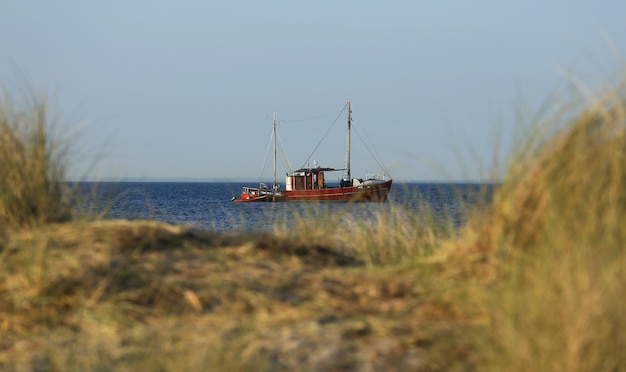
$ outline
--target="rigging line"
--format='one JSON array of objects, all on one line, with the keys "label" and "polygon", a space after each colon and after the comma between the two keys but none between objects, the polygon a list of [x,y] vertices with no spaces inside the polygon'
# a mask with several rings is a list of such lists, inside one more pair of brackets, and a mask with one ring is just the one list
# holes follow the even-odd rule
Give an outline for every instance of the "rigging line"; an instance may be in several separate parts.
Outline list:
[{"label": "rigging line", "polygon": [[[385,166],[379,161],[378,157],[374,155],[374,154],[367,144],[365,142],[361,136],[359,132],[354,125],[352,127],[359,138],[372,157],[386,174],[389,175],[389,173]],[[372,146],[373,148],[373,144],[371,144]]]},{"label": "rigging line", "polygon": [[288,160],[283,152],[279,152],[279,154],[278,154],[282,162],[288,169],[288,173],[291,173],[291,168],[288,164],[287,166]]},{"label": "rigging line", "polygon": [[299,122],[310,121],[316,120],[328,117],[337,113],[337,111],[335,111],[333,112],[306,119],[302,119],[286,120],[281,120],[283,121],[291,123],[295,122]]},{"label": "rigging line", "polygon": [[304,167],[309,161],[315,152],[319,147],[320,145],[327,136],[341,115],[346,109],[348,105],[348,103],[346,103],[343,108],[339,113],[327,131],[315,147],[309,156],[300,168],[304,168]]},{"label": "rigging line", "polygon": [[[370,137],[365,127],[363,129],[364,132],[366,137],[369,142],[369,144],[373,149],[374,154],[372,154],[372,152],[365,141],[361,138],[360,133],[358,133],[358,127],[353,125],[355,129],[355,131],[368,151],[379,165],[384,172],[389,176],[390,176],[388,169],[382,164],[380,155],[378,153],[376,147]],[[353,118],[353,124],[355,120]],[[356,121],[358,124],[358,119]]]},{"label": "rigging line", "polygon": [[261,174],[259,177],[259,184],[260,184],[265,171],[265,167],[269,151],[272,143],[273,135],[273,130],[272,133],[271,132],[265,155],[261,172]]},{"label": "rigging line", "polygon": [[[278,144],[277,148],[278,152],[278,156],[279,155],[284,166],[287,167],[290,172],[291,172],[292,166],[290,163],[285,151],[284,146],[280,137],[278,130],[276,132],[276,136]],[[282,120],[277,120],[276,123],[277,127],[280,126],[285,123],[285,120],[280,119]],[[272,136],[270,139],[271,140]]]},{"label": "rigging line", "polygon": [[[387,169],[382,163],[381,158],[378,152],[377,151],[376,147],[370,137],[365,127],[364,126],[363,130],[365,134],[366,138],[369,142],[369,145],[372,147],[374,154],[373,156],[376,161],[387,174],[389,175],[389,173]],[[360,134],[358,133],[358,129],[354,129],[357,131],[357,136],[358,134],[360,138]],[[368,149],[368,145],[364,143],[366,147]]]},{"label": "rigging line", "polygon": [[281,139],[277,131],[277,137],[279,145],[280,153],[283,164],[287,167],[289,172],[291,173],[293,168],[289,160],[285,150]]}]

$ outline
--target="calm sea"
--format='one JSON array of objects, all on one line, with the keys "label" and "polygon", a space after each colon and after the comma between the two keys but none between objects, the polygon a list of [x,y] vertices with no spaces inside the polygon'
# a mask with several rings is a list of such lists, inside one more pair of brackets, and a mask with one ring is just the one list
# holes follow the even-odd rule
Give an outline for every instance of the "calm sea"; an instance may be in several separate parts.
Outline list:
[{"label": "calm sea", "polygon": [[464,224],[467,210],[478,202],[489,201],[497,185],[470,183],[394,183],[386,203],[235,203],[231,201],[233,196],[239,197],[243,186],[249,186],[251,183],[186,182],[82,182],[77,184],[80,191],[82,209],[91,213],[97,213],[108,219],[148,219],[177,224],[193,224],[203,229],[232,232],[245,231],[268,231],[278,223],[289,223],[296,216],[313,219],[336,213],[346,213],[355,218],[370,218],[378,212],[400,207],[416,213],[422,213],[425,207],[431,209],[443,221],[450,221],[458,226]]}]

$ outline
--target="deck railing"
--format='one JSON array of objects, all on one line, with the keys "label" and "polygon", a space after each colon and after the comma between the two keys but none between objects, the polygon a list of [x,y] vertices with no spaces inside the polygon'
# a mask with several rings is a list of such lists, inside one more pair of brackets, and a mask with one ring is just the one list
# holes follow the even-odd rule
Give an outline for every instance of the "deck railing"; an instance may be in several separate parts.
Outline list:
[{"label": "deck railing", "polygon": [[375,173],[377,174],[366,174],[365,176],[365,180],[374,180],[387,181],[391,179],[388,175],[380,173]]}]

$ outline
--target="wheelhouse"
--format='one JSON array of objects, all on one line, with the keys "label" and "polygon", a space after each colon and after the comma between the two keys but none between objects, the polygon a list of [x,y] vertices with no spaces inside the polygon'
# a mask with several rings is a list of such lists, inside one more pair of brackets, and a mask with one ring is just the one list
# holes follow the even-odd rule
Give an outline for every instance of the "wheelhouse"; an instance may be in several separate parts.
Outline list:
[{"label": "wheelhouse", "polygon": [[329,168],[324,168],[319,167],[315,168],[305,168],[299,169],[286,176],[286,191],[303,190],[328,189],[328,186],[325,181],[325,172],[330,171],[337,171],[341,169]]}]

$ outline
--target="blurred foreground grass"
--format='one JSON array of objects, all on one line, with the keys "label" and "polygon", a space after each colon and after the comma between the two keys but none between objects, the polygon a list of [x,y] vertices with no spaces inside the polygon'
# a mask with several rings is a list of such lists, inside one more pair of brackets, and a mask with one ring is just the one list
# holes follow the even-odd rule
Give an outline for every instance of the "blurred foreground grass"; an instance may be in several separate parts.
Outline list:
[{"label": "blurred foreground grass", "polygon": [[48,136],[44,103],[38,102],[20,110],[5,101],[0,114],[0,223],[0,370],[352,370],[369,371],[417,370],[626,371],[626,255],[623,248],[626,241],[626,101],[622,91],[616,88],[593,102],[556,111],[546,122],[559,129],[547,135],[537,135],[520,144],[520,155],[512,159],[503,183],[491,204],[475,210],[461,232],[436,225],[428,216],[394,208],[367,222],[347,221],[335,216],[287,229],[279,227],[270,235],[226,235],[152,222],[70,220],[71,202],[63,190],[65,151]]}]

